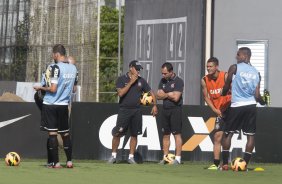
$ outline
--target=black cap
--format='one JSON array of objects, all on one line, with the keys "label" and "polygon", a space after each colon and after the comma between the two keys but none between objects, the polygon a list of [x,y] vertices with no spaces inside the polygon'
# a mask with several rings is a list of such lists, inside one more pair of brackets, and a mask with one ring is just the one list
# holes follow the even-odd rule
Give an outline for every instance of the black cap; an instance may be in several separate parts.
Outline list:
[{"label": "black cap", "polygon": [[141,63],[136,60],[134,60],[130,62],[129,67],[133,67],[137,70],[139,71],[144,68],[142,67]]}]

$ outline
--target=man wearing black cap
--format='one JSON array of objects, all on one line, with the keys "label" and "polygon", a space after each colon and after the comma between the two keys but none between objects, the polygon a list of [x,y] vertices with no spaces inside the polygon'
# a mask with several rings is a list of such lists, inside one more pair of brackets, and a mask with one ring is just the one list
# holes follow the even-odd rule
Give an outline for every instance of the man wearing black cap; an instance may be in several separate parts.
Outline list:
[{"label": "man wearing black cap", "polygon": [[125,135],[129,128],[131,136],[130,141],[130,147],[129,156],[127,162],[130,164],[136,164],[134,157],[134,153],[136,148],[137,142],[137,136],[142,133],[142,115],[140,109],[140,98],[143,92],[150,92],[153,98],[153,107],[151,113],[154,117],[158,112],[156,104],[156,99],[154,94],[151,90],[151,88],[148,84],[145,79],[139,76],[139,72],[143,68],[139,62],[134,60],[129,63],[129,71],[125,74],[121,76],[117,80],[116,85],[117,93],[120,98],[119,103],[119,110],[116,125],[113,129],[112,132],[113,137],[112,142],[112,155],[108,161],[108,163],[112,164],[116,163],[117,150],[120,142],[120,138]]}]

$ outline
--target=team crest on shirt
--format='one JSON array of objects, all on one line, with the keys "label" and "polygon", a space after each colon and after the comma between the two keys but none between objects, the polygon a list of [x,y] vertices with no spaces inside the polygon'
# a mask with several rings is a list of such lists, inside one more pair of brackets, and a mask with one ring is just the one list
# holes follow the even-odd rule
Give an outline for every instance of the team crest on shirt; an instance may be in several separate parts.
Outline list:
[{"label": "team crest on shirt", "polygon": [[215,125],[215,130],[219,130],[220,126],[219,122],[216,122]]},{"label": "team crest on shirt", "polygon": [[173,82],[171,85],[171,88],[174,88],[175,86],[175,84]]},{"label": "team crest on shirt", "polygon": [[138,87],[142,87],[142,83],[140,82],[138,82]]}]

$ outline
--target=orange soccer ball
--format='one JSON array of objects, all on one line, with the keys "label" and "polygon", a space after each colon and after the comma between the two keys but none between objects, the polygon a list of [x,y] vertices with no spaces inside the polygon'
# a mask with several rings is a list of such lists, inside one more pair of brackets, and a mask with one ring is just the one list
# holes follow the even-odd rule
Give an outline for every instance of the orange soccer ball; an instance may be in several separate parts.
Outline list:
[{"label": "orange soccer ball", "polygon": [[231,163],[231,167],[233,171],[246,171],[247,167],[246,161],[243,159],[239,157],[238,157],[234,159],[233,159]]},{"label": "orange soccer ball", "polygon": [[140,103],[145,106],[147,106],[153,103],[153,98],[149,92],[147,93],[143,93],[140,99]]},{"label": "orange soccer ball", "polygon": [[15,152],[10,152],[6,155],[5,159],[6,165],[9,166],[18,166],[20,163],[20,156]]}]

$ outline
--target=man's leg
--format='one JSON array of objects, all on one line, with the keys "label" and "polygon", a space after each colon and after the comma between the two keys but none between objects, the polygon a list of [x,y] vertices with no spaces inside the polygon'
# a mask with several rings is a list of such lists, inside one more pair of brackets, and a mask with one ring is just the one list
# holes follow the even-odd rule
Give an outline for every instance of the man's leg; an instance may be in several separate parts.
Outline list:
[{"label": "man's leg", "polygon": [[113,135],[112,142],[112,154],[108,161],[109,164],[113,164],[116,163],[117,151],[120,141],[120,136],[116,135]]},{"label": "man's leg", "polygon": [[58,151],[58,147],[57,132],[49,132],[49,142],[48,140],[49,146],[48,145],[49,149],[50,157],[52,159],[52,163],[53,162],[55,167],[58,166],[59,166],[59,160]]},{"label": "man's leg", "polygon": [[47,166],[52,164],[54,162],[52,160],[50,151],[49,146],[49,139],[50,139],[48,136],[47,141],[47,146],[46,144],[47,148]]},{"label": "man's leg", "polygon": [[134,159],[134,154],[136,149],[137,141],[137,136],[131,136],[130,139],[130,150],[128,159],[128,163],[131,164],[136,164],[135,160]]},{"label": "man's leg", "polygon": [[228,133],[230,134],[225,134],[223,135],[222,144],[222,153],[223,165],[228,165],[229,151],[231,144],[231,139],[233,135],[233,133]]},{"label": "man's leg", "polygon": [[182,148],[182,139],[181,134],[176,134],[175,136],[174,134],[176,149],[176,156],[181,156]]},{"label": "man's leg", "polygon": [[[46,107],[47,106],[43,105],[43,101],[38,102],[41,103],[36,105],[40,105],[41,115],[40,130],[42,131],[46,131],[47,123],[48,118],[46,118]],[[48,136],[46,144],[47,152],[47,166],[52,165],[53,163],[50,152],[49,145],[49,138]],[[36,94],[35,97],[36,99]]]},{"label": "man's leg", "polygon": [[112,143],[112,153],[117,153],[117,151],[120,141],[120,137],[118,136],[113,136]]},{"label": "man's leg", "polygon": [[129,124],[132,112],[131,110],[127,109],[121,109],[120,107],[117,118],[116,125],[112,130],[112,137],[113,135],[112,142],[112,154],[108,161],[110,164],[116,163],[116,160],[118,147],[120,143],[120,138],[124,136],[126,133],[128,129],[128,124]]},{"label": "man's leg", "polygon": [[137,137],[142,134],[142,115],[140,109],[136,109],[132,111],[131,118],[128,124],[130,126],[128,127],[130,130],[130,149],[128,158],[127,162],[130,164],[137,164],[134,158],[135,150],[136,152],[137,141]]},{"label": "man's leg", "polygon": [[44,130],[48,130],[48,137],[49,135],[47,142],[47,149],[48,161],[49,159],[52,164],[51,164],[47,166],[52,166],[56,168],[60,168],[61,167],[59,162],[58,149],[58,141],[57,137],[58,131],[58,121],[59,117],[57,115],[57,106],[53,105],[44,105],[43,103],[42,110],[42,120],[41,122],[44,128]]},{"label": "man's leg", "polygon": [[129,154],[134,155],[137,143],[137,136],[131,136],[130,141],[130,150]]},{"label": "man's leg", "polygon": [[170,109],[171,115],[169,119],[169,124],[170,130],[174,136],[175,142],[175,148],[176,146],[175,153],[176,157],[175,158],[175,162],[172,164],[180,164],[181,162],[182,143],[181,130],[182,132],[182,108],[180,108]]},{"label": "man's leg", "polygon": [[168,135],[163,135],[163,152],[164,156],[168,154],[169,153],[170,141],[170,134]]},{"label": "man's leg", "polygon": [[170,141],[170,134],[168,135],[164,134],[163,137],[162,144],[163,142],[163,159],[158,163],[162,165],[166,163],[165,159],[166,155],[170,154],[169,153]]},{"label": "man's leg", "polygon": [[217,131],[214,135],[214,148],[213,146],[214,152],[213,150],[214,154],[214,164],[218,167],[220,163],[220,158],[221,148],[221,144],[223,133],[223,131]]},{"label": "man's leg", "polygon": [[243,132],[247,135],[247,141],[245,149],[244,158],[244,159],[248,165],[252,156],[252,152],[254,148],[255,144],[255,140],[256,124],[256,113],[257,115],[256,105],[251,105],[246,107],[246,112],[243,117],[245,121],[244,122]]},{"label": "man's leg", "polygon": [[248,164],[251,158],[253,149],[254,149],[255,144],[255,140],[254,135],[247,135],[247,141],[245,149],[244,158],[244,159],[246,162]]},{"label": "man's leg", "polygon": [[181,163],[181,159],[182,145],[182,139],[181,134],[177,134],[175,136],[174,134],[175,141],[176,151],[176,155],[175,159],[179,162],[177,163]]},{"label": "man's leg", "polygon": [[67,168],[73,168],[72,159],[72,145],[69,133],[64,133],[66,134],[61,134],[61,135],[63,142],[64,149],[66,156],[67,160],[66,165]]}]

